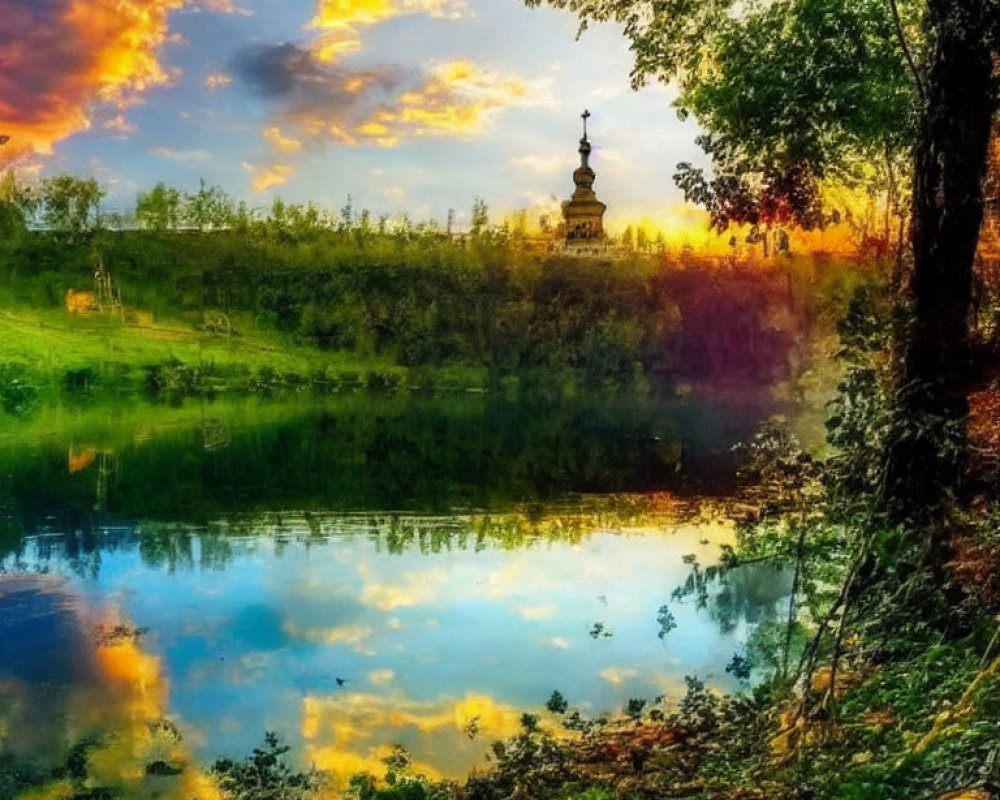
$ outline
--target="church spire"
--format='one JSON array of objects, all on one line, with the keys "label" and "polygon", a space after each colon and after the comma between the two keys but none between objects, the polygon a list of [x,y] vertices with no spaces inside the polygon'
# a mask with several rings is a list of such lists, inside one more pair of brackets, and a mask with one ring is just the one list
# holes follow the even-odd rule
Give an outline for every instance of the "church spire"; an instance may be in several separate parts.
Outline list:
[{"label": "church spire", "polygon": [[581,117],[583,121],[583,136],[580,141],[580,146],[578,151],[581,157],[581,168],[585,169],[589,169],[589,156],[591,152],[591,146],[587,137],[587,121],[591,115],[589,111],[585,109]]},{"label": "church spire", "polygon": [[581,116],[583,123],[583,135],[579,142],[580,165],[573,173],[575,188],[570,200],[564,203],[562,208],[566,232],[566,245],[569,250],[581,254],[593,254],[601,250],[605,241],[603,226],[603,215],[607,207],[597,199],[593,186],[596,175],[588,163],[592,148],[588,138],[587,123],[591,115],[588,109]]}]

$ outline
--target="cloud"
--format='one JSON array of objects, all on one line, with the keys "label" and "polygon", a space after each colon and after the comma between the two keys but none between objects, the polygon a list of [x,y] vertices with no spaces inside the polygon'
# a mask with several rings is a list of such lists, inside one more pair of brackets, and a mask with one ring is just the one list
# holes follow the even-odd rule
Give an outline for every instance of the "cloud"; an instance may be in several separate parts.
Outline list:
[{"label": "cloud", "polygon": [[521,607],[517,609],[518,614],[524,619],[528,621],[537,621],[552,618],[558,613],[558,608],[552,605],[543,606]]},{"label": "cloud", "polygon": [[588,94],[593,98],[606,99],[618,98],[628,94],[629,90],[625,84],[614,82],[591,90]]},{"label": "cloud", "polygon": [[50,154],[54,145],[74,133],[91,127],[94,110],[104,103],[122,109],[135,102],[140,93],[171,83],[177,75],[159,62],[159,49],[169,40],[168,19],[170,12],[191,4],[194,0],[31,0],[0,0],[0,16],[3,20],[3,45],[0,49],[0,134],[11,136],[10,141],[0,152],[0,163],[28,154]]},{"label": "cloud", "polygon": [[430,136],[467,137],[481,133],[498,113],[507,108],[553,105],[549,80],[530,81],[511,74],[483,69],[472,62],[463,60],[436,63],[425,69],[383,64],[357,70],[324,62],[315,51],[290,43],[275,45],[256,45],[240,52],[230,64],[237,79],[261,98],[273,104],[274,113],[282,128],[295,127],[296,135],[312,144],[333,143],[348,146],[396,147],[405,138]]},{"label": "cloud", "polygon": [[622,174],[634,170],[635,166],[632,161],[618,150],[610,148],[598,148],[594,160],[595,168],[602,169],[606,172],[612,174]]},{"label": "cloud", "polygon": [[358,570],[359,574],[368,581],[361,591],[360,599],[363,604],[387,612],[403,607],[415,606],[433,602],[437,597],[439,589],[447,580],[447,573],[442,570],[431,570],[404,574],[402,581],[396,584],[385,584],[371,581],[372,575],[367,566],[363,565]]},{"label": "cloud", "polygon": [[121,133],[127,133],[136,131],[137,127],[129,122],[123,113],[119,113],[108,119],[103,124],[104,129],[115,131]]},{"label": "cloud", "polygon": [[383,131],[374,136],[433,135],[469,136],[480,132],[488,120],[503,108],[549,105],[553,102],[547,90],[548,83],[530,82],[514,75],[481,69],[471,61],[462,60],[440,63],[431,67],[423,85],[416,90],[405,92],[398,97],[395,106],[381,109],[373,115],[369,123],[380,126]]},{"label": "cloud", "polygon": [[401,86],[410,75],[404,67],[383,65],[367,70],[350,70],[321,63],[312,51],[291,43],[274,45],[257,45],[246,48],[239,52],[232,61],[232,68],[237,78],[257,95],[280,103],[284,114],[292,118],[301,117],[323,108],[324,104],[331,104],[338,107],[356,104],[360,98],[370,99],[380,91],[389,93]]},{"label": "cloud", "polygon": [[211,159],[211,154],[207,151],[200,149],[177,151],[165,147],[159,146],[148,149],[149,154],[161,158],[179,161],[203,161]]},{"label": "cloud", "polygon": [[313,53],[322,62],[331,63],[343,56],[363,49],[361,29],[375,25],[397,16],[424,14],[435,18],[456,19],[466,15],[468,10],[465,0],[320,0],[318,11],[308,27],[322,32],[313,44]]},{"label": "cloud", "polygon": [[278,127],[274,126],[263,129],[262,136],[274,146],[274,148],[280,152],[299,152],[302,148],[302,143],[295,139],[288,137],[284,137]]},{"label": "cloud", "polygon": [[392,682],[395,678],[394,670],[386,668],[387,669],[379,669],[371,671],[366,675],[370,683],[377,685],[383,685]]},{"label": "cloud", "polygon": [[285,184],[290,176],[294,173],[294,167],[288,164],[277,164],[267,167],[257,167],[251,164],[244,162],[242,167],[253,174],[252,185],[255,192],[261,193],[272,187]]},{"label": "cloud", "polygon": [[367,643],[374,632],[371,627],[359,624],[349,624],[337,626],[317,627],[302,626],[287,620],[282,626],[283,633],[293,639],[308,641],[317,644],[332,646],[344,645],[350,648],[355,652],[366,655],[374,655],[374,652]]},{"label": "cloud", "polygon": [[599,673],[599,676],[615,687],[620,687],[627,681],[638,676],[637,670],[629,668],[610,667]]},{"label": "cloud", "polygon": [[233,76],[219,72],[215,72],[208,75],[204,82],[205,87],[211,90],[215,90],[228,87],[233,83]]},{"label": "cloud", "polygon": [[[430,702],[413,699],[399,693],[338,692],[327,696],[308,695],[303,699],[301,729],[308,761],[337,780],[344,781],[357,772],[384,773],[383,758],[392,751],[381,742],[399,742],[405,745],[414,758],[413,772],[435,780],[444,777],[443,773],[457,776],[467,771],[467,760],[481,760],[482,745],[470,741],[468,732],[473,725],[481,741],[510,738],[521,729],[521,711],[484,694],[468,691],[462,698],[445,698]],[[552,730],[551,725],[543,725],[543,729]]]},{"label": "cloud", "polygon": [[510,163],[516,166],[538,174],[547,175],[571,169],[575,161],[566,155],[559,155],[548,157],[530,155],[510,159]]}]

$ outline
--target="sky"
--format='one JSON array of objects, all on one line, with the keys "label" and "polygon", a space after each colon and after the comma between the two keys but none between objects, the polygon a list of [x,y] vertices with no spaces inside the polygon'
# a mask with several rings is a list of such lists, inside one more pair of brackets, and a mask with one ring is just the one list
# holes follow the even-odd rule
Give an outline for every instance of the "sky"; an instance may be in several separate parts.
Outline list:
[{"label": "sky", "polygon": [[526,8],[520,0],[0,0],[0,133],[12,137],[0,151],[0,166],[11,163],[39,177],[64,172],[96,177],[107,192],[105,209],[130,211],[137,193],[160,181],[193,192],[202,178],[255,207],[268,207],[275,196],[340,209],[350,194],[355,209],[443,221],[451,208],[466,225],[474,199],[484,198],[495,216],[520,208],[554,208],[571,193],[583,109],[587,107],[598,196],[609,206],[607,222],[667,218],[683,199],[670,178],[678,161],[704,162],[694,142],[698,128],[677,118],[669,88],[653,85],[634,93],[628,84],[632,58],[619,28],[595,25],[577,41],[577,21],[570,12]]},{"label": "sky", "polygon": [[[695,673],[715,687],[736,688],[724,668],[762,614],[786,607],[791,575],[748,571],[745,586],[729,596],[736,601],[732,629],[696,603],[673,600],[669,592],[691,575],[684,553],[713,564],[720,544],[733,541],[733,524],[720,520],[673,526],[663,517],[654,528],[594,529],[585,523],[578,542],[534,539],[517,548],[475,541],[475,522],[469,546],[460,545],[462,518],[408,518],[401,522],[431,534],[436,524],[457,537],[439,551],[423,552],[417,545],[390,552],[372,517],[312,517],[318,529],[284,514],[278,534],[266,519],[251,523],[250,533],[174,539],[178,561],[159,562],[125,530],[99,554],[99,569],[69,578],[70,566],[53,555],[50,542],[31,541],[19,558],[24,566],[43,564],[52,572],[0,586],[0,609],[31,610],[27,623],[8,613],[21,639],[35,645],[13,662],[22,687],[40,674],[51,689],[90,685],[93,676],[66,673],[72,665],[85,664],[92,638],[80,635],[69,612],[84,620],[102,620],[107,631],[120,624],[149,629],[131,658],[156,662],[144,670],[150,695],[161,696],[157,712],[177,722],[202,763],[250,752],[267,729],[279,732],[298,758],[343,779],[360,771],[383,773],[382,757],[392,742],[405,745],[425,775],[460,777],[482,762],[491,741],[518,733],[522,711],[539,712],[555,688],[586,716],[617,713],[631,697],[681,699],[686,688],[682,676]],[[49,714],[22,724],[34,735],[66,724],[66,712],[53,704]],[[677,626],[659,638],[658,608],[668,602]],[[79,705],[109,705],[106,696],[93,694]],[[581,520],[551,518],[561,531]],[[588,633],[599,620],[607,635]],[[137,751],[123,753],[132,767]],[[33,692],[22,701],[38,707]],[[511,516],[501,524],[526,524]],[[31,662],[41,651],[45,665]],[[474,721],[479,735],[467,732]]]}]

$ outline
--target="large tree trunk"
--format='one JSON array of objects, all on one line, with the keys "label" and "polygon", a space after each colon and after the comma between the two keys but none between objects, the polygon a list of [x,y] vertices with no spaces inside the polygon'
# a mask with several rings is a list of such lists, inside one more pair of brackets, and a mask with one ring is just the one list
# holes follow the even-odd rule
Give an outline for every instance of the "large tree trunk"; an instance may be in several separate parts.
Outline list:
[{"label": "large tree trunk", "polygon": [[928,0],[928,27],[934,47],[924,89],[926,93],[916,154],[911,235],[915,267],[912,280],[913,321],[905,343],[893,422],[887,439],[882,501],[893,522],[923,524],[934,521],[944,499],[957,487],[961,474],[968,407],[965,391],[970,365],[969,321],[973,263],[983,211],[983,188],[993,107],[991,49],[984,30],[990,17],[991,0]]}]

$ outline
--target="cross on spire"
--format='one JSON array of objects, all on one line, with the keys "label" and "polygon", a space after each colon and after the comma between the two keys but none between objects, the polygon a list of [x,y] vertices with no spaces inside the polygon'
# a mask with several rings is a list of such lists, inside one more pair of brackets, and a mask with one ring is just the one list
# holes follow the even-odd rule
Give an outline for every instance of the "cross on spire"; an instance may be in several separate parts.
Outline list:
[{"label": "cross on spire", "polygon": [[586,139],[587,137],[587,119],[591,116],[590,111],[586,109],[581,116],[583,120],[583,138]]}]

